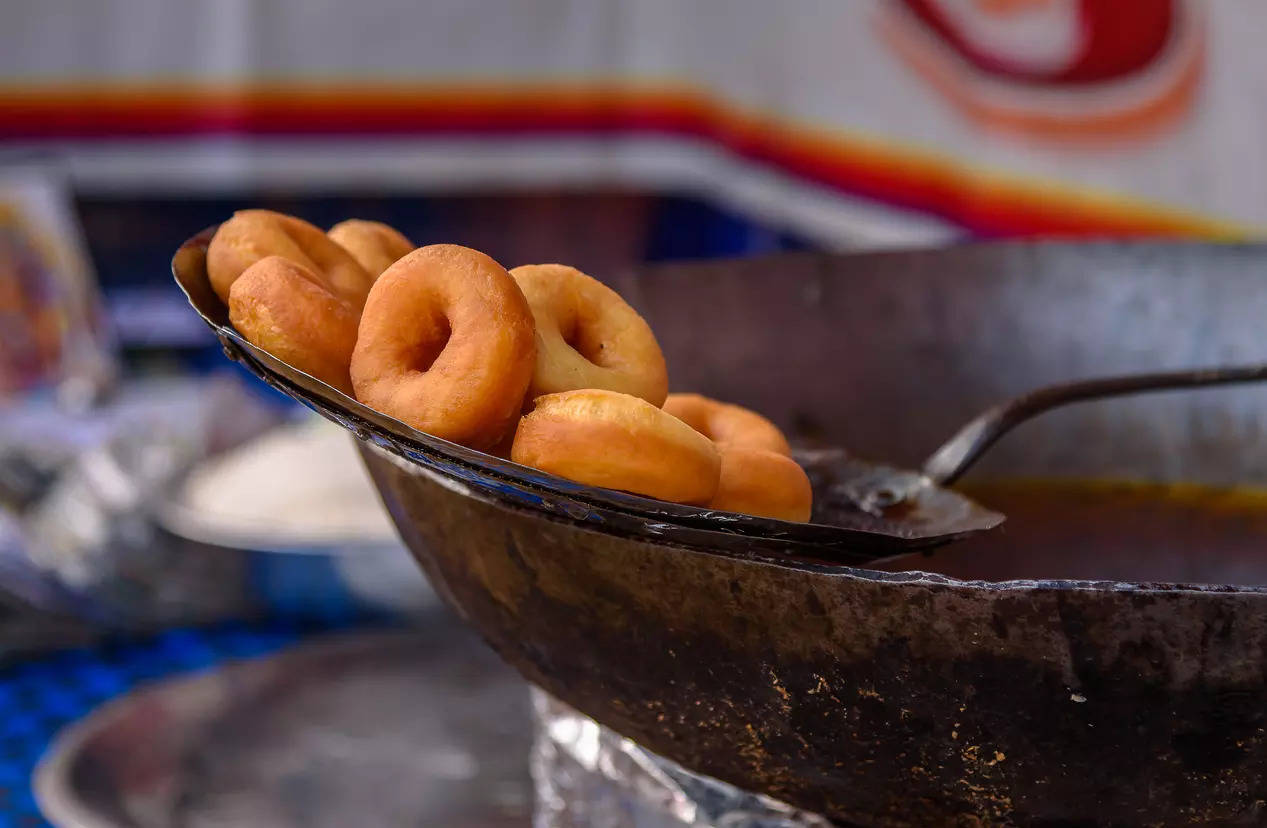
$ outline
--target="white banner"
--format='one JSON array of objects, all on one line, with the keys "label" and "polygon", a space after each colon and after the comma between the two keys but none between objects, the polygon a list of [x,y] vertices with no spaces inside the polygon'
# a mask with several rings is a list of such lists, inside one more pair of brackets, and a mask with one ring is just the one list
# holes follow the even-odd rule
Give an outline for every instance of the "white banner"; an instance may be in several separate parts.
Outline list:
[{"label": "white banner", "polygon": [[828,241],[925,242],[960,234],[1256,236],[1267,226],[1267,100],[1260,88],[1267,71],[1267,4],[1253,0],[904,0],[533,0],[363,0],[355,5],[331,0],[97,0],[10,0],[0,11],[0,146],[64,151],[78,187],[110,192],[207,191],[260,187],[317,190],[414,189],[622,184],[705,192]]}]

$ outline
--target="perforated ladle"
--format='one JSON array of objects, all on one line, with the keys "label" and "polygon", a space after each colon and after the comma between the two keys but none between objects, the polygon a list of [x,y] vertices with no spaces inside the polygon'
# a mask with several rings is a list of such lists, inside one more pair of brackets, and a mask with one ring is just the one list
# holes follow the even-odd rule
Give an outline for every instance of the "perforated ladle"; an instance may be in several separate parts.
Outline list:
[{"label": "perforated ladle", "polygon": [[856,507],[869,514],[878,516],[893,508],[913,501],[920,492],[931,487],[948,487],[956,481],[998,440],[1017,426],[1049,410],[1074,403],[1146,392],[1267,381],[1267,365],[1250,365],[1128,375],[1064,383],[1036,389],[988,409],[970,421],[929,456],[919,472],[855,463],[856,473],[839,479],[833,486],[833,491],[843,496]]}]

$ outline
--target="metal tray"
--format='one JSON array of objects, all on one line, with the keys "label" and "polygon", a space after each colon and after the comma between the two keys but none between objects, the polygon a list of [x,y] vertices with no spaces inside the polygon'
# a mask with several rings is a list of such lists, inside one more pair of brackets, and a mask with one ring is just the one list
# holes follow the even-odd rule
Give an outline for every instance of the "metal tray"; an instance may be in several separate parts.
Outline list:
[{"label": "metal tray", "polygon": [[108,704],[60,734],[35,772],[36,797],[47,819],[61,828],[161,828],[234,825],[273,828],[367,825],[443,825],[452,828],[509,828],[530,823],[532,794],[527,764],[532,735],[526,686],[460,626],[436,622],[427,633],[376,633],[347,635],[138,690]]}]

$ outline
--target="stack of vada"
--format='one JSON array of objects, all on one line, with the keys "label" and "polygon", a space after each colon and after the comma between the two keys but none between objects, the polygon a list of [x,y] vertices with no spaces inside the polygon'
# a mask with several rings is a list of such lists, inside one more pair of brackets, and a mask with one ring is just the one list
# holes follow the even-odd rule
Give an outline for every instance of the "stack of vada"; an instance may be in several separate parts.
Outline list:
[{"label": "stack of vada", "polygon": [[228,306],[230,321],[244,338],[295,368],[420,431],[588,485],[617,489],[672,502],[791,521],[808,521],[813,500],[809,479],[790,455],[787,439],[773,423],[753,411],[696,394],[670,393],[664,356],[647,322],[614,291],[577,269],[559,264],[524,265],[508,271],[484,253],[454,244],[416,246],[395,229],[375,221],[347,220],[325,231],[295,217],[265,210],[243,210],[221,225],[207,248],[207,272],[213,288]]}]

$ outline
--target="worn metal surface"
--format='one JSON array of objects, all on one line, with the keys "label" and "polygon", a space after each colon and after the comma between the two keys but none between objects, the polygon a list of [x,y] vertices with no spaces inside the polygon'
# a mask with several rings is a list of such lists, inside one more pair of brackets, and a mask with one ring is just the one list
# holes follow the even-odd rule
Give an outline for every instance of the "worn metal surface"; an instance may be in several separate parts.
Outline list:
[{"label": "worn metal surface", "polygon": [[[863,458],[914,469],[958,427],[996,403],[1045,385],[1100,376],[1258,362],[1267,357],[1267,246],[1166,243],[1008,243],[966,245],[947,249],[846,255],[806,254],[665,266],[620,275],[611,282],[646,317],[668,357],[672,385],[752,406],[792,432],[795,441],[816,440],[847,448]],[[1267,387],[1245,387],[1112,399],[1051,412],[1013,431],[980,461],[980,474],[1133,476],[1227,484],[1267,483]]]},{"label": "worn metal surface", "polygon": [[1267,816],[1267,700],[1267,596],[1260,591],[1082,582],[961,583],[936,576],[778,565],[613,536],[486,501],[372,449],[366,459],[402,534],[439,591],[525,677],[610,727],[687,767],[835,818],[863,825],[921,825],[1005,821],[1027,824],[1174,824],[1203,819],[1260,824]]},{"label": "worn metal surface", "polygon": [[[1080,581],[961,581],[922,572],[881,572],[828,565],[753,536],[745,545],[684,533],[662,538],[547,509],[364,432],[366,461],[407,543],[440,593],[523,675],[598,721],[693,769],[855,825],[1262,824],[1267,818],[1267,591],[1259,587]],[[800,433],[908,464],[985,403],[1028,387],[1093,374],[1254,359],[1267,302],[1267,250],[1189,245],[998,245],[937,252],[710,264],[644,273],[619,286],[651,317],[678,385],[757,405]],[[997,472],[1127,473],[1148,479],[1266,480],[1267,405],[1262,388],[1126,401],[1059,411],[1007,441],[992,467]],[[1111,535],[1068,548],[1069,556],[1141,555]],[[341,401],[292,387],[289,391],[356,429],[358,422]],[[690,307],[689,296],[710,297],[714,330]]]},{"label": "worn metal surface", "polygon": [[430,825],[451,828],[523,828],[531,822],[532,790],[526,766],[532,733],[526,686],[452,618],[435,616],[422,632],[349,634],[139,689],[111,702],[61,733],[36,771],[35,788],[44,815],[59,828],[197,828],[201,826],[247,826],[265,828]]}]

